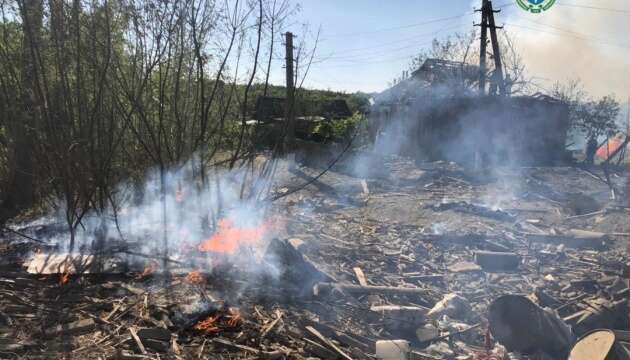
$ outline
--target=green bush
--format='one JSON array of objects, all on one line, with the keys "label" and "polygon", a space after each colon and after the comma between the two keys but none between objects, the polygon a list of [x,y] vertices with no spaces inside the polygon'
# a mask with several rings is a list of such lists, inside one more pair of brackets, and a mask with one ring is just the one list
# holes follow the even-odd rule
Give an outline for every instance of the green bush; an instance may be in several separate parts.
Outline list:
[{"label": "green bush", "polygon": [[327,142],[332,141],[345,141],[350,139],[362,122],[366,119],[364,115],[357,112],[350,117],[345,119],[323,121],[317,124],[313,131],[313,136]]}]

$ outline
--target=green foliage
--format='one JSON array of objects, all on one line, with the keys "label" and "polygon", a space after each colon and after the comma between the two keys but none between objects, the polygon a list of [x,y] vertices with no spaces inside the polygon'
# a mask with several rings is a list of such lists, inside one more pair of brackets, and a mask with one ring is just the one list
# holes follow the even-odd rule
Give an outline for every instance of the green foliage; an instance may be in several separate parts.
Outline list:
[{"label": "green foliage", "polygon": [[350,139],[360,125],[366,121],[365,115],[356,112],[350,117],[345,119],[335,120],[329,120],[320,122],[313,130],[313,135],[325,141],[346,141]]},{"label": "green foliage", "polygon": [[[123,2],[50,2],[42,1],[0,2],[0,131],[0,184],[5,182],[15,190],[17,174],[27,174],[37,192],[42,195],[38,200],[55,199],[55,203],[64,204],[69,225],[75,228],[88,210],[102,211],[119,199],[116,184],[130,180],[139,182],[147,170],[158,168],[161,173],[195,155],[203,159],[194,171],[202,182],[207,180],[201,175],[216,154],[230,154],[233,167],[238,159],[253,159],[261,145],[277,149],[281,136],[258,136],[253,126],[242,126],[242,122],[252,119],[258,96],[285,97],[285,87],[257,83],[250,87],[238,82],[261,77],[268,53],[272,52],[269,23],[255,10],[259,2],[244,2],[241,7],[214,1],[200,2],[192,12],[189,3],[154,0],[130,0]],[[351,112],[366,113],[369,104],[367,94],[351,94],[322,90],[300,89],[296,92],[296,115],[324,115],[326,103],[340,99],[347,101]],[[330,124],[330,130],[321,129],[332,140],[349,136],[356,121],[351,118]],[[261,52],[255,68],[253,55],[241,45],[261,42]],[[276,19],[275,35],[283,32]],[[261,0],[268,6],[272,0]],[[256,32],[259,24],[265,28]],[[18,194],[22,191],[2,191]]]},{"label": "green foliage", "polygon": [[[310,89],[302,89],[297,90],[296,97],[296,113],[300,115],[310,116],[323,115],[321,107],[324,103],[339,99],[346,101],[351,113],[359,112],[364,114],[368,111],[370,106],[369,101],[370,95],[362,92],[351,93],[337,92],[328,90]],[[251,114],[255,105],[256,97],[264,95],[264,84],[255,84],[251,90],[251,101],[248,105]],[[286,87],[282,86],[268,85],[267,96],[283,98],[286,96]],[[245,86],[240,86],[239,91],[243,91]]]},{"label": "green foliage", "polygon": [[576,128],[586,135],[587,138],[598,138],[602,136],[612,136],[618,129],[616,121],[620,111],[620,106],[613,96],[605,96],[598,100],[578,103],[574,110],[575,124]]}]

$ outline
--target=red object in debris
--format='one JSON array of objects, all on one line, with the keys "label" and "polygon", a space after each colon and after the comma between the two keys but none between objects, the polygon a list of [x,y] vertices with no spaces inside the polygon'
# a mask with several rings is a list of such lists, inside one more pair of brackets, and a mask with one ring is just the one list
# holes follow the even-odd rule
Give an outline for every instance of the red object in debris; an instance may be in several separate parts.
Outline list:
[{"label": "red object in debris", "polygon": [[599,158],[606,160],[612,155],[618,152],[621,148],[626,142],[627,135],[623,134],[619,134],[614,137],[610,138],[597,150],[596,155]]},{"label": "red object in debris", "polygon": [[204,241],[198,246],[198,250],[202,252],[210,252],[232,254],[240,247],[244,245],[252,245],[257,243],[262,240],[264,235],[270,230],[271,226],[268,224],[263,224],[257,227],[245,228],[239,228],[234,226],[233,222],[227,219],[223,219],[218,222],[218,231],[210,238]]},{"label": "red object in debris", "polygon": [[153,274],[156,270],[158,266],[157,262],[152,261],[146,265],[142,273],[136,276],[136,280],[140,280],[145,278]]},{"label": "red object in debris", "polygon": [[210,316],[204,320],[200,321],[193,326],[194,329],[201,332],[212,333],[218,332],[221,330],[216,326],[217,324],[217,320],[219,319],[220,315],[213,315],[215,316]]},{"label": "red object in debris", "polygon": [[63,273],[60,278],[59,285],[62,286],[68,283],[69,283],[71,275],[68,273]]},{"label": "red object in debris", "polygon": [[185,280],[187,283],[194,284],[202,284],[204,281],[203,275],[198,271],[191,271],[193,272],[188,273]]},{"label": "red object in debris", "polygon": [[223,308],[213,315],[208,316],[205,320],[198,321],[193,327],[194,330],[205,333],[217,333],[223,330],[233,330],[241,325],[242,318],[238,309],[234,308]]}]

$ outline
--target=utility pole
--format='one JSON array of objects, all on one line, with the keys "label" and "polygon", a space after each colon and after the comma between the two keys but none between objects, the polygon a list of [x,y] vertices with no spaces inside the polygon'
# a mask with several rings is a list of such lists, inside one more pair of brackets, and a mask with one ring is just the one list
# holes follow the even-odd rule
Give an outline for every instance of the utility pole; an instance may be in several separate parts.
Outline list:
[{"label": "utility pole", "polygon": [[286,96],[285,111],[286,131],[284,144],[285,154],[293,149],[295,134],[295,93],[294,80],[293,35],[290,31],[285,34],[286,58]]},{"label": "utility pole", "polygon": [[479,89],[480,95],[485,95],[486,77],[486,66],[487,44],[487,25],[488,21],[487,16],[488,0],[483,0],[482,5],[481,11],[482,15],[481,25],[481,33],[480,54],[480,58]]},{"label": "utility pole", "polygon": [[495,64],[495,69],[493,77],[493,86],[498,86],[501,95],[506,95],[505,82],[504,83],[502,62],[496,29],[500,29],[503,27],[497,27],[495,22],[494,13],[500,12],[500,10],[493,10],[492,3],[490,0],[482,0],[482,7],[480,11],[482,14],[482,19],[480,24],[481,28],[480,59],[479,90],[481,96],[485,94],[487,66],[487,53],[488,31],[489,28],[493,51],[493,56]]},{"label": "utility pole", "polygon": [[500,10],[493,10],[492,6],[492,2],[488,0],[488,11],[487,15],[488,19],[492,45],[495,64],[494,80],[495,84],[498,84],[499,89],[499,93],[504,96],[506,95],[505,83],[503,73],[503,68],[499,44],[496,30],[497,28],[501,29],[503,27],[497,27],[495,23],[494,13],[500,12]]}]

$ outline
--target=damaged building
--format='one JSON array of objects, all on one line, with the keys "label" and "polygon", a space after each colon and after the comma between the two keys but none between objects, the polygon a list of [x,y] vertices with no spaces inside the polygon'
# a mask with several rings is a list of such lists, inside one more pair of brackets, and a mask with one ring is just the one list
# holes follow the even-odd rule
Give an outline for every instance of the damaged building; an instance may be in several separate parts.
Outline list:
[{"label": "damaged building", "polygon": [[[565,146],[569,124],[568,106],[550,97],[538,94],[533,96],[514,96],[480,95],[471,89],[480,72],[478,66],[437,59],[427,59],[421,67],[404,80],[376,96],[370,119],[370,133],[373,140],[378,141],[380,137],[393,137],[398,146],[397,152],[421,160],[446,160],[464,163],[521,164],[554,164],[566,161],[568,157]],[[505,86],[509,89],[509,78],[505,78]]]}]

